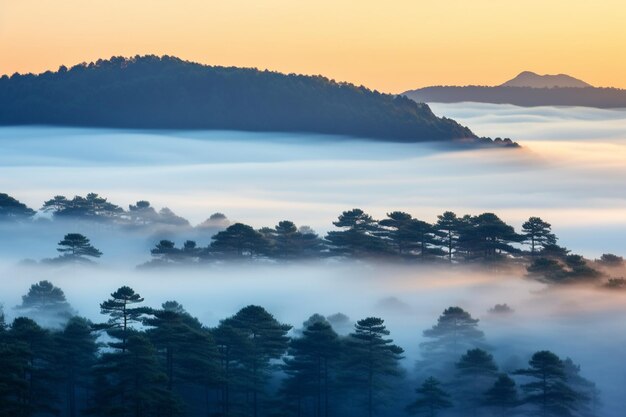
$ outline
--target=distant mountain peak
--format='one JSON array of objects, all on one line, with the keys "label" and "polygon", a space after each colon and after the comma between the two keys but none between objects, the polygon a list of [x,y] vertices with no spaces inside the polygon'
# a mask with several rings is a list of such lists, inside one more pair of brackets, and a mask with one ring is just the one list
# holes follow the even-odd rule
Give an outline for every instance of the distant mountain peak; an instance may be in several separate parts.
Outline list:
[{"label": "distant mountain peak", "polygon": [[580,88],[593,86],[581,80],[565,74],[558,74],[552,75],[548,74],[542,75],[529,71],[523,71],[514,78],[500,85],[503,87],[519,87],[542,88],[567,87],[575,87]]}]

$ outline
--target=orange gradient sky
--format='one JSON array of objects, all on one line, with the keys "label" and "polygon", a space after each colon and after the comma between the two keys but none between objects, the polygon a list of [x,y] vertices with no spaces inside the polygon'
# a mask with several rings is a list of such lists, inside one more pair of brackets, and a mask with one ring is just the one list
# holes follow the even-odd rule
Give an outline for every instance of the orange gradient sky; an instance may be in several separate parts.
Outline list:
[{"label": "orange gradient sky", "polygon": [[597,86],[626,87],[626,3],[622,0],[473,0],[426,1],[422,0],[318,0],[314,1],[280,0],[0,0],[0,74],[19,72],[37,72],[114,55],[167,54],[208,64],[267,68],[284,72],[319,74],[389,92],[436,84],[500,84],[523,70],[545,73],[567,73]]}]

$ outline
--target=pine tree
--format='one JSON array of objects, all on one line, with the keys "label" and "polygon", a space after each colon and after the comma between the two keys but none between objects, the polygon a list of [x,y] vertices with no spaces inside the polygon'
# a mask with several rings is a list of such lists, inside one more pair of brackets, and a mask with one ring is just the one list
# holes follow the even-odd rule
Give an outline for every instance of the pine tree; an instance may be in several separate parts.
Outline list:
[{"label": "pine tree", "polygon": [[357,257],[382,256],[387,253],[387,247],[384,240],[381,237],[382,229],[374,219],[360,209],[351,209],[353,210],[343,212],[333,224],[337,227],[344,229],[340,231],[331,231],[327,233],[326,239],[330,244],[332,253],[342,256]]},{"label": "pine tree", "polygon": [[467,312],[459,307],[448,307],[438,319],[437,324],[423,332],[423,336],[434,340],[421,343],[421,347],[425,349],[424,353],[428,356],[439,355],[450,356],[448,355],[458,356],[460,351],[476,347],[482,344],[484,337],[484,333],[477,328],[479,320],[474,318]]},{"label": "pine tree", "polygon": [[439,411],[452,407],[452,403],[449,399],[450,395],[441,388],[441,384],[435,377],[428,377],[416,391],[419,394],[419,398],[414,402],[407,406],[406,410],[410,414],[421,414],[430,417],[436,417]]},{"label": "pine tree", "polygon": [[[152,317],[144,319],[144,324],[152,328],[147,331],[147,335],[159,353],[165,370],[167,381],[166,385],[169,392],[173,392],[181,383],[188,383],[200,385],[204,387],[217,382],[217,352],[211,335],[177,303],[169,302],[163,304],[163,310],[152,311]],[[167,416],[172,416],[175,410],[168,410]]]},{"label": "pine tree", "polygon": [[66,299],[65,295],[61,289],[55,286],[50,282],[44,280],[32,285],[26,295],[22,296],[22,303],[15,308],[22,315],[33,319],[48,327],[61,327],[65,325],[69,319],[74,313],[74,311]]},{"label": "pine tree", "polygon": [[292,221],[282,221],[277,224],[274,229],[270,229],[271,240],[273,241],[273,246],[272,255],[279,259],[290,260],[315,257],[320,256],[324,248],[322,241],[316,234],[312,232],[302,233]]},{"label": "pine tree", "polygon": [[231,415],[232,394],[244,384],[241,373],[241,359],[250,348],[251,341],[246,336],[244,332],[234,326],[232,318],[221,321],[218,327],[212,330],[212,334],[217,346],[220,365],[220,395],[221,415],[227,417]]},{"label": "pine tree", "polygon": [[403,357],[404,350],[393,343],[392,339],[384,338],[390,334],[384,324],[384,320],[374,317],[369,317],[356,322],[354,332],[350,334],[346,347],[347,367],[346,382],[358,389],[362,389],[365,394],[366,413],[370,417],[374,415],[378,397],[388,389],[390,381],[402,375],[399,362]]},{"label": "pine tree", "polygon": [[142,303],[145,300],[131,288],[127,286],[122,286],[111,294],[111,298],[105,301],[100,304],[101,314],[109,315],[110,317],[106,323],[95,326],[98,329],[107,331],[108,335],[122,342],[110,342],[108,346],[125,351],[128,338],[131,332],[133,323],[140,323],[144,314],[148,311],[146,308],[132,306]]},{"label": "pine tree", "polygon": [[313,398],[313,407],[315,417],[328,416],[330,408],[330,394],[333,390],[331,383],[332,373],[340,354],[341,345],[338,337],[328,322],[324,320],[315,320],[306,326],[300,338],[292,339],[289,344],[288,357],[284,359],[284,370],[288,376],[283,383],[283,394],[287,400],[294,398],[300,407],[304,398]]},{"label": "pine tree", "polygon": [[523,375],[531,378],[531,382],[520,385],[525,394],[523,402],[534,406],[539,410],[542,417],[553,416],[569,416],[577,410],[581,395],[572,389],[567,382],[567,377],[563,361],[555,354],[549,351],[539,351],[534,354],[529,362],[530,367],[526,369],[522,369],[515,372],[518,375]]},{"label": "pine tree", "polygon": [[58,399],[54,387],[54,383],[58,377],[56,372],[57,354],[53,339],[48,331],[42,328],[30,318],[18,317],[13,321],[8,336],[26,349],[20,353],[15,351],[12,353],[24,354],[27,362],[24,377],[27,383],[27,389],[19,400],[19,409],[18,416],[28,416],[34,413],[58,413]]},{"label": "pine tree", "polygon": [[96,380],[94,398],[92,405],[87,411],[100,417],[149,417],[165,415],[169,416],[181,414],[182,406],[179,399],[167,389],[167,377],[157,359],[157,354],[155,349],[146,337],[140,334],[133,334],[127,339],[126,351],[107,352],[102,355],[94,371],[94,376]]},{"label": "pine tree", "polygon": [[73,317],[68,322],[63,330],[55,335],[57,350],[58,348],[58,358],[56,363],[59,369],[60,379],[65,385],[67,416],[74,417],[78,415],[79,408],[77,404],[77,391],[81,390],[84,392],[92,389],[92,384],[90,371],[92,366],[95,365],[98,351],[98,345],[96,342],[96,337],[93,333],[91,324],[88,320],[78,317]]},{"label": "pine tree", "polygon": [[519,252],[512,244],[519,242],[524,238],[515,232],[514,228],[504,222],[496,215],[492,213],[484,213],[477,216],[472,216],[463,218],[459,232],[459,247],[464,253],[466,260],[498,261],[502,259],[506,256],[515,254]]},{"label": "pine tree", "polygon": [[31,360],[31,351],[26,343],[18,340],[8,331],[3,327],[0,332],[0,416],[8,416],[25,417],[31,415],[35,408],[29,401],[31,385],[29,379],[30,375],[33,370],[30,364]]},{"label": "pine tree", "polygon": [[30,220],[36,213],[36,211],[28,207],[24,204],[5,193],[0,193],[0,222],[7,221],[15,221]]},{"label": "pine tree", "polygon": [[497,379],[489,389],[485,392],[483,404],[488,407],[492,407],[499,411],[499,415],[503,417],[509,415],[511,410],[519,405],[519,399],[515,381],[506,374],[500,374]]},{"label": "pine tree", "polygon": [[535,256],[538,251],[548,245],[555,245],[557,240],[556,237],[551,231],[551,225],[538,217],[530,217],[522,226],[522,234],[524,243],[530,244],[531,250],[531,255]]},{"label": "pine tree", "polygon": [[565,374],[569,385],[579,394],[577,407],[580,415],[586,417],[596,417],[599,409],[601,405],[600,400],[600,392],[595,383],[587,379],[581,375],[581,369],[580,365],[575,364],[571,358],[566,358],[563,362]]},{"label": "pine tree", "polygon": [[253,258],[266,255],[268,250],[268,243],[261,233],[255,230],[250,226],[240,223],[235,223],[212,237],[213,241],[210,246],[210,253],[214,256],[225,258]]},{"label": "pine tree", "polygon": [[262,307],[250,305],[242,309],[231,318],[227,320],[227,325],[231,327],[248,342],[238,348],[234,352],[237,356],[237,360],[240,365],[243,379],[247,384],[246,390],[252,394],[251,410],[254,417],[259,416],[259,398],[262,394],[269,378],[270,361],[282,358],[287,349],[289,339],[287,335],[292,326],[280,323]]},{"label": "pine tree", "polygon": [[413,218],[410,214],[402,212],[393,212],[387,214],[387,218],[380,221],[379,224],[387,229],[382,233],[400,256],[411,255],[416,255],[423,259],[429,256],[440,252],[437,247],[437,240],[435,235],[433,226],[426,222]]},{"label": "pine tree", "polygon": [[86,257],[99,258],[103,254],[91,244],[89,239],[81,234],[75,233],[65,234],[63,239],[58,244],[59,248],[56,250],[62,254],[58,259],[66,261],[79,262],[92,262]]},{"label": "pine tree", "polygon": [[477,409],[482,403],[481,394],[493,383],[498,369],[491,354],[481,349],[475,348],[467,351],[456,364],[457,376],[455,383],[456,389],[458,393],[457,397],[461,400],[462,409],[467,410],[471,410],[473,415],[476,415]]},{"label": "pine tree", "polygon": [[461,221],[454,212],[447,211],[438,216],[438,220],[434,227],[441,241],[447,252],[448,261],[451,262],[454,254],[457,248],[459,237],[459,231],[461,227]]}]

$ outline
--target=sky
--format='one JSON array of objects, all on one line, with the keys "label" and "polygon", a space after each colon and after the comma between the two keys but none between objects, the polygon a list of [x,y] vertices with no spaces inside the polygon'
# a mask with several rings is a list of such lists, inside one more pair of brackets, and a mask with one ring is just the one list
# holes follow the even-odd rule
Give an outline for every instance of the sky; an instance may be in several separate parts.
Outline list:
[{"label": "sky", "polygon": [[241,66],[308,74],[320,74],[387,92],[395,93],[428,85],[497,85],[525,70],[541,73],[566,73],[598,86],[626,87],[626,29],[626,3],[622,0],[525,0],[457,0],[437,1],[415,0],[318,0],[314,2],[287,0],[131,0],[0,0],[0,74],[19,72],[37,72],[118,55],[166,54],[211,65]]}]

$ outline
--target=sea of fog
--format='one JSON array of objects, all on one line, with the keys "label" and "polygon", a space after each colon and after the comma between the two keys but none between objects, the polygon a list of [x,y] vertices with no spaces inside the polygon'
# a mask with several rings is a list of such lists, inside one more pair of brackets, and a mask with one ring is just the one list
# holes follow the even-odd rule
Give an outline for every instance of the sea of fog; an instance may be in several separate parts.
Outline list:
[{"label": "sea of fog", "polygon": [[36,127],[0,127],[0,192],[6,192],[36,208],[56,193],[71,196],[94,191],[123,206],[145,198],[158,208],[166,206],[196,224],[218,210],[234,221],[242,221],[257,227],[273,225],[286,218],[324,232],[341,211],[358,206],[379,219],[392,210],[403,210],[431,222],[444,210],[475,214],[491,210],[517,227],[529,216],[540,216],[553,224],[561,244],[593,258],[604,252],[626,253],[626,212],[626,110],[545,107],[526,108],[504,105],[464,103],[432,105],[436,114],[451,117],[471,127],[478,135],[510,137],[520,143],[523,149],[458,149],[435,144],[403,144],[308,134],[221,132],[133,131]]},{"label": "sea of fog", "polygon": [[[433,106],[434,111],[469,125],[478,135],[510,137],[522,144],[522,149],[463,149],[434,144],[401,144],[316,135],[227,132],[164,132],[32,127],[0,128],[0,189],[35,208],[54,195],[82,195],[94,191],[123,206],[145,198],[158,208],[167,207],[196,224],[218,211],[255,227],[270,226],[286,218],[324,233],[341,211],[358,206],[379,219],[392,210],[404,210],[431,222],[444,210],[475,214],[491,210],[517,227],[529,216],[540,216],[552,223],[560,243],[592,258],[608,251],[626,256],[626,111],[573,108],[533,108],[465,103]],[[0,228],[0,301],[10,319],[15,315],[14,307],[32,283],[46,278],[62,288],[76,311],[95,321],[100,320],[98,304],[120,285],[131,285],[154,307],[174,298],[209,326],[250,303],[263,305],[280,320],[297,326],[313,313],[328,314],[343,312],[353,321],[373,314],[385,318],[395,340],[408,351],[403,365],[410,370],[418,358],[421,335],[447,306],[460,305],[477,317],[498,362],[510,369],[522,366],[534,350],[549,349],[582,365],[582,374],[599,384],[605,405],[601,416],[621,417],[626,373],[626,308],[622,294],[594,289],[571,288],[549,289],[518,274],[475,271],[464,268],[436,269],[331,262],[297,265],[206,266],[198,269],[138,270],[133,267],[149,259],[148,248],[155,243],[145,236],[133,236],[95,225],[84,231],[105,254],[96,268],[17,266],[18,259],[54,256],[56,243],[67,229],[65,223],[38,229],[36,225]],[[508,303],[516,312],[502,317],[487,313],[495,303]],[[211,236],[203,236],[200,243],[207,244]]]}]

